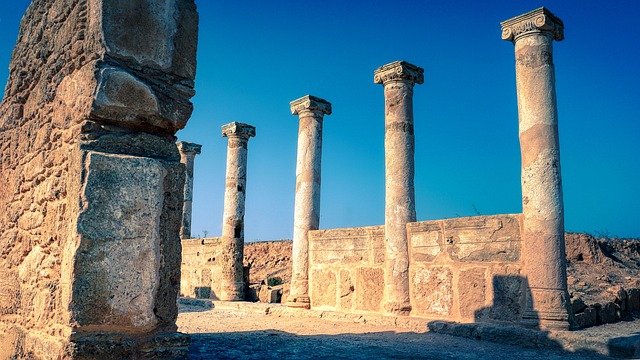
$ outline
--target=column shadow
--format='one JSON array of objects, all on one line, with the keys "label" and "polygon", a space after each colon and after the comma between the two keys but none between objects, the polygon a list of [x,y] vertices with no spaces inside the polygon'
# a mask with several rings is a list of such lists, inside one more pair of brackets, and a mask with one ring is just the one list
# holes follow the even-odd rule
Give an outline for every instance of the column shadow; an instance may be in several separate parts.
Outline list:
[{"label": "column shadow", "polygon": [[497,275],[492,278],[493,302],[491,306],[483,307],[474,311],[473,321],[469,323],[459,323],[451,321],[432,321],[427,324],[429,330],[438,333],[478,340],[511,345],[519,347],[539,350],[548,349],[558,351],[565,356],[574,355],[586,359],[602,359],[609,358],[591,349],[583,348],[572,350],[566,349],[562,342],[551,337],[549,331],[541,329],[539,317],[534,313],[527,313],[527,320],[523,322],[523,315],[526,308],[526,303],[531,297],[531,290],[525,277],[517,275]]}]

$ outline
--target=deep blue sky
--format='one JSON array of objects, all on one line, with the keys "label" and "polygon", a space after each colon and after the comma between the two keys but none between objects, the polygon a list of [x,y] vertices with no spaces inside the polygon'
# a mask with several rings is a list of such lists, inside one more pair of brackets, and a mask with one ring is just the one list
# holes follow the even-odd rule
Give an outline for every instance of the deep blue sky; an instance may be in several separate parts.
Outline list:
[{"label": "deep blue sky", "polygon": [[[258,136],[250,141],[245,234],[248,241],[292,237],[297,121],[289,112],[289,101],[309,93],[332,101],[334,114],[325,118],[322,176],[321,229],[382,224],[384,220],[383,86],[373,84],[373,69],[394,60],[405,60],[425,68],[425,84],[416,86],[414,100],[416,146],[416,195],[418,220],[472,215],[521,212],[520,171],[513,45],[500,39],[499,22],[544,5],[565,21],[565,41],[555,43],[555,52],[562,168],[567,230],[640,237],[640,128],[640,1],[617,1],[470,1],[460,2],[438,1],[224,1],[197,0],[201,19],[194,115],[178,138],[203,144],[203,154],[196,158],[193,234],[220,235],[223,203],[226,140],[220,136],[220,125],[234,120],[256,125]],[[6,79],[10,53],[16,38],[18,23],[28,0],[10,0],[0,15],[0,79]]]}]

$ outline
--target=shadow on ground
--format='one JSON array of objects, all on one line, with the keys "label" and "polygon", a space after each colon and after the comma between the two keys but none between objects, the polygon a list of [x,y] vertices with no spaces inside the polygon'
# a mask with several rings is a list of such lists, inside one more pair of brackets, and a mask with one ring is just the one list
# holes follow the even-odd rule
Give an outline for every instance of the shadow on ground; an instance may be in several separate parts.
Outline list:
[{"label": "shadow on ground", "polygon": [[433,333],[407,333],[381,332],[361,334],[315,335],[298,335],[276,330],[242,332],[191,334],[192,341],[189,358],[193,360],[208,359],[498,359],[502,360],[511,359],[523,360],[532,359],[607,359],[603,356],[592,352],[569,352],[556,349],[534,349],[474,340]]}]

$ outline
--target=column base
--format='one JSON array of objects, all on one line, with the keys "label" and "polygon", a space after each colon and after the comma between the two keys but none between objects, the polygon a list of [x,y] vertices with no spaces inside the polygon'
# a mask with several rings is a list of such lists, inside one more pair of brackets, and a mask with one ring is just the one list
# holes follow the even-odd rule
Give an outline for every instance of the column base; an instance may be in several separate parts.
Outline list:
[{"label": "column base", "polygon": [[525,327],[542,330],[563,331],[567,331],[572,329],[569,314],[566,312],[546,312],[531,310],[524,312],[521,322]]},{"label": "column base", "polygon": [[572,315],[568,309],[569,303],[568,291],[561,289],[552,289],[530,288],[530,292],[527,297],[527,305],[525,309],[521,323],[525,326],[531,328],[546,330],[566,331],[571,329]]},{"label": "column base", "polygon": [[389,315],[400,316],[409,316],[412,309],[411,304],[407,302],[388,302],[384,304],[384,309],[385,313]]},{"label": "column base", "polygon": [[296,308],[310,309],[310,298],[307,296],[300,296],[286,302],[285,304],[287,307]]},{"label": "column base", "polygon": [[244,287],[244,283],[235,283],[235,288],[224,290],[222,290],[220,296],[218,296],[219,300],[224,301],[245,301]]},{"label": "column base", "polygon": [[168,332],[166,333],[159,333],[152,335],[142,335],[138,337],[132,334],[106,333],[73,333],[70,344],[71,352],[71,359],[88,359],[103,360],[120,358],[143,359],[164,359],[175,360],[188,358],[190,339],[188,335],[176,332]]}]

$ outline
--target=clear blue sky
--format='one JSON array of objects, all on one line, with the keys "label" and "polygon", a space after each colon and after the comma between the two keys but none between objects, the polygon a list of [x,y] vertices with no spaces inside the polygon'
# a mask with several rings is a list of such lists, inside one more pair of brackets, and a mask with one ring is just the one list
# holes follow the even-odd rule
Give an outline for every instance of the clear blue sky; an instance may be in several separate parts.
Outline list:
[{"label": "clear blue sky", "polygon": [[[640,1],[587,1],[421,1],[223,1],[197,0],[201,19],[194,115],[179,139],[203,144],[203,154],[196,158],[193,234],[220,235],[223,202],[226,141],[220,134],[220,125],[234,120],[256,125],[258,136],[250,141],[245,231],[247,240],[290,238],[292,233],[297,125],[297,118],[289,114],[289,101],[309,93],[332,101],[334,114],[325,118],[322,173],[321,228],[373,225],[384,223],[383,87],[372,83],[374,68],[400,58],[425,68],[425,84],[416,86],[414,100],[416,146],[416,201],[419,221],[469,215],[521,212],[520,171],[513,45],[500,39],[499,22],[544,5],[565,21],[565,41],[555,43],[555,52],[562,168],[567,230],[640,237],[640,25]],[[6,79],[8,63],[26,0],[10,0],[0,15],[0,79]]]}]

